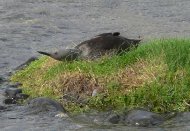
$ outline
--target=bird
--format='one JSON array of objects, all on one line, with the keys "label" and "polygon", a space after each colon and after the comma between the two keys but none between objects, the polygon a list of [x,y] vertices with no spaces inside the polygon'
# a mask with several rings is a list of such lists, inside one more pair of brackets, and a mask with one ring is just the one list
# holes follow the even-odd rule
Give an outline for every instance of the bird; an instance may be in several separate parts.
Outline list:
[{"label": "bird", "polygon": [[118,53],[122,52],[123,51],[127,51],[131,49],[133,47],[137,48],[141,40],[142,39],[129,39],[122,36],[120,36],[120,32],[115,32],[111,33],[105,33],[99,34],[92,38],[88,40],[84,41],[80,43],[72,49],[64,49],[56,51],[57,52],[50,53],[42,51],[38,51],[38,53],[49,56],[56,60],[62,61],[67,60],[65,61],[70,61],[78,59],[91,59],[91,60],[99,58],[104,55],[111,52]]}]

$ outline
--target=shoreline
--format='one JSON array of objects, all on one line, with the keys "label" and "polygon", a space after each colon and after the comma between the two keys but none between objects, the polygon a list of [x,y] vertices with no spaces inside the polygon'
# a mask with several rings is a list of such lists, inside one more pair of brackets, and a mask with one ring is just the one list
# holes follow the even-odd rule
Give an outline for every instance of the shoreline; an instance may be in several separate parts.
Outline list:
[{"label": "shoreline", "polygon": [[[173,111],[186,111],[189,109],[188,104],[188,99],[189,99],[187,91],[182,91],[189,89],[185,86],[189,76],[187,68],[188,58],[189,39],[162,39],[160,40],[154,40],[141,44],[138,48],[128,52],[125,52],[121,55],[116,55],[112,57],[104,57],[96,61],[77,61],[66,63],[68,62],[59,62],[46,57],[42,57],[38,60],[33,62],[23,70],[19,71],[11,77],[11,80],[22,83],[24,92],[30,95],[30,97],[43,96],[49,97],[57,100],[62,103],[67,110],[73,112],[77,112],[86,111],[90,109],[103,110],[111,109],[116,110],[123,110],[126,108],[130,109],[137,108],[148,108],[148,110],[161,113]],[[179,91],[183,94],[178,94]],[[181,85],[184,88],[180,88]],[[174,96],[171,96],[172,92]]]}]

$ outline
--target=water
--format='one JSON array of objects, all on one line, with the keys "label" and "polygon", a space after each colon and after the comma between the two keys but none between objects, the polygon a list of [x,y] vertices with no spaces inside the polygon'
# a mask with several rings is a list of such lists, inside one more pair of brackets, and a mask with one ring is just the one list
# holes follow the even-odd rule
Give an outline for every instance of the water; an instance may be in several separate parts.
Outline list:
[{"label": "water", "polygon": [[8,72],[32,56],[37,55],[36,50],[43,50],[52,51],[59,48],[72,47],[80,42],[100,33],[107,32],[120,31],[123,36],[134,38],[140,36],[144,39],[158,38],[163,37],[182,37],[189,36],[190,32],[190,1],[188,0],[116,0],[95,0],[91,1],[87,0],[1,0],[0,3],[0,75]]},{"label": "water", "polygon": [[[181,37],[186,37],[190,36],[190,0],[112,0],[0,0],[0,76],[8,73],[31,57],[37,55],[36,50],[53,51],[60,48],[65,48],[72,47],[77,44],[100,33],[118,31],[120,31],[122,35],[131,38],[136,38],[139,36],[145,40],[156,38]],[[0,116],[5,117],[5,119],[0,119],[0,127],[5,130],[26,130],[19,123],[27,122],[27,128],[30,130],[36,130],[40,129],[44,130],[48,129],[52,130],[55,128],[49,128],[48,124],[39,124],[42,123],[50,123],[50,118],[45,119],[36,118],[30,119],[29,117],[20,119],[17,118],[13,119],[7,119],[5,114],[0,113]],[[57,124],[53,124],[53,127],[60,127],[60,131],[64,127],[64,129],[73,129],[73,127],[78,127],[76,123],[70,122],[69,123],[60,121],[62,122],[57,122]],[[111,127],[107,130],[126,129],[131,129],[132,127],[125,127]],[[78,130],[94,130],[95,127],[83,126],[85,127]],[[103,127],[97,127],[97,130],[106,130]],[[187,126],[182,126],[181,129],[187,130]],[[7,114],[16,113],[16,111],[11,111]],[[162,130],[162,128],[157,128],[154,130]],[[138,130],[138,128],[133,128],[133,130]],[[39,119],[40,123],[35,121]],[[172,130],[178,130],[178,127]],[[51,120],[54,122],[59,120]]]}]

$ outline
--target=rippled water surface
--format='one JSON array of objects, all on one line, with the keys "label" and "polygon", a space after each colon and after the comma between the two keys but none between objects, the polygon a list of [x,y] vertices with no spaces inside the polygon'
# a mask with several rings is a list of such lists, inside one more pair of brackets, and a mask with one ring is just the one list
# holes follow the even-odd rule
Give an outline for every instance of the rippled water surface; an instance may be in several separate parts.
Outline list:
[{"label": "rippled water surface", "polygon": [[[190,37],[190,0],[0,0],[0,75],[3,75],[9,72],[32,56],[37,56],[36,50],[41,50],[52,51],[61,48],[66,48],[71,47],[91,37],[100,33],[107,32],[120,31],[123,36],[132,38],[136,38],[139,36],[146,40],[148,39],[168,37]],[[58,120],[52,120],[49,118],[40,118],[37,116],[31,118],[27,117],[9,119],[5,113],[0,113],[0,128],[4,130],[41,130],[54,130],[71,129],[79,126],[77,124],[70,121]],[[97,128],[97,130],[125,130],[126,127],[111,127],[106,129],[102,127],[91,127],[86,126],[77,130],[91,130]],[[186,130],[189,127],[180,125],[182,129]],[[5,112],[9,114],[17,114],[16,110],[15,112]],[[24,128],[23,122],[26,122],[27,126]],[[162,128],[155,128],[155,130],[162,130]],[[137,130],[140,128],[133,128],[133,130]],[[54,123],[51,128],[50,123]],[[174,130],[179,130],[177,126]],[[140,130],[150,130],[141,128]]]},{"label": "rippled water surface", "polygon": [[120,31],[123,36],[135,38],[139,36],[145,39],[148,39],[162,37],[182,37],[189,36],[190,32],[190,0],[116,0],[51,0],[0,0],[0,75],[10,71],[17,66],[32,56],[37,55],[36,50],[46,50],[51,51],[60,48],[71,47],[99,33],[112,31]]}]

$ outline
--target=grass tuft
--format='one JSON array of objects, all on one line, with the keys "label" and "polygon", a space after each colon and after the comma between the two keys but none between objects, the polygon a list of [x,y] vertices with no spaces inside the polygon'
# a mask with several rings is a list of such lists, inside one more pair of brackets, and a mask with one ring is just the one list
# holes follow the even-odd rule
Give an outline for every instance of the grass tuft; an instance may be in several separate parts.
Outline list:
[{"label": "grass tuft", "polygon": [[[11,80],[15,82],[19,82],[23,83],[23,88],[24,92],[30,94],[31,97],[44,96],[50,97],[58,100],[71,112],[81,111],[93,108],[100,110],[115,109],[115,110],[119,109],[140,107],[148,108],[152,111],[160,112],[179,111],[189,111],[190,95],[190,39],[162,39],[160,40],[153,40],[146,43],[142,43],[139,47],[128,52],[122,52],[121,54],[110,57],[106,57],[93,61],[84,61],[82,60],[70,62],[59,62],[47,57],[42,57],[38,60],[31,63],[28,67],[23,70],[19,71],[12,76]],[[97,94],[92,97],[93,92],[97,92]]]}]

